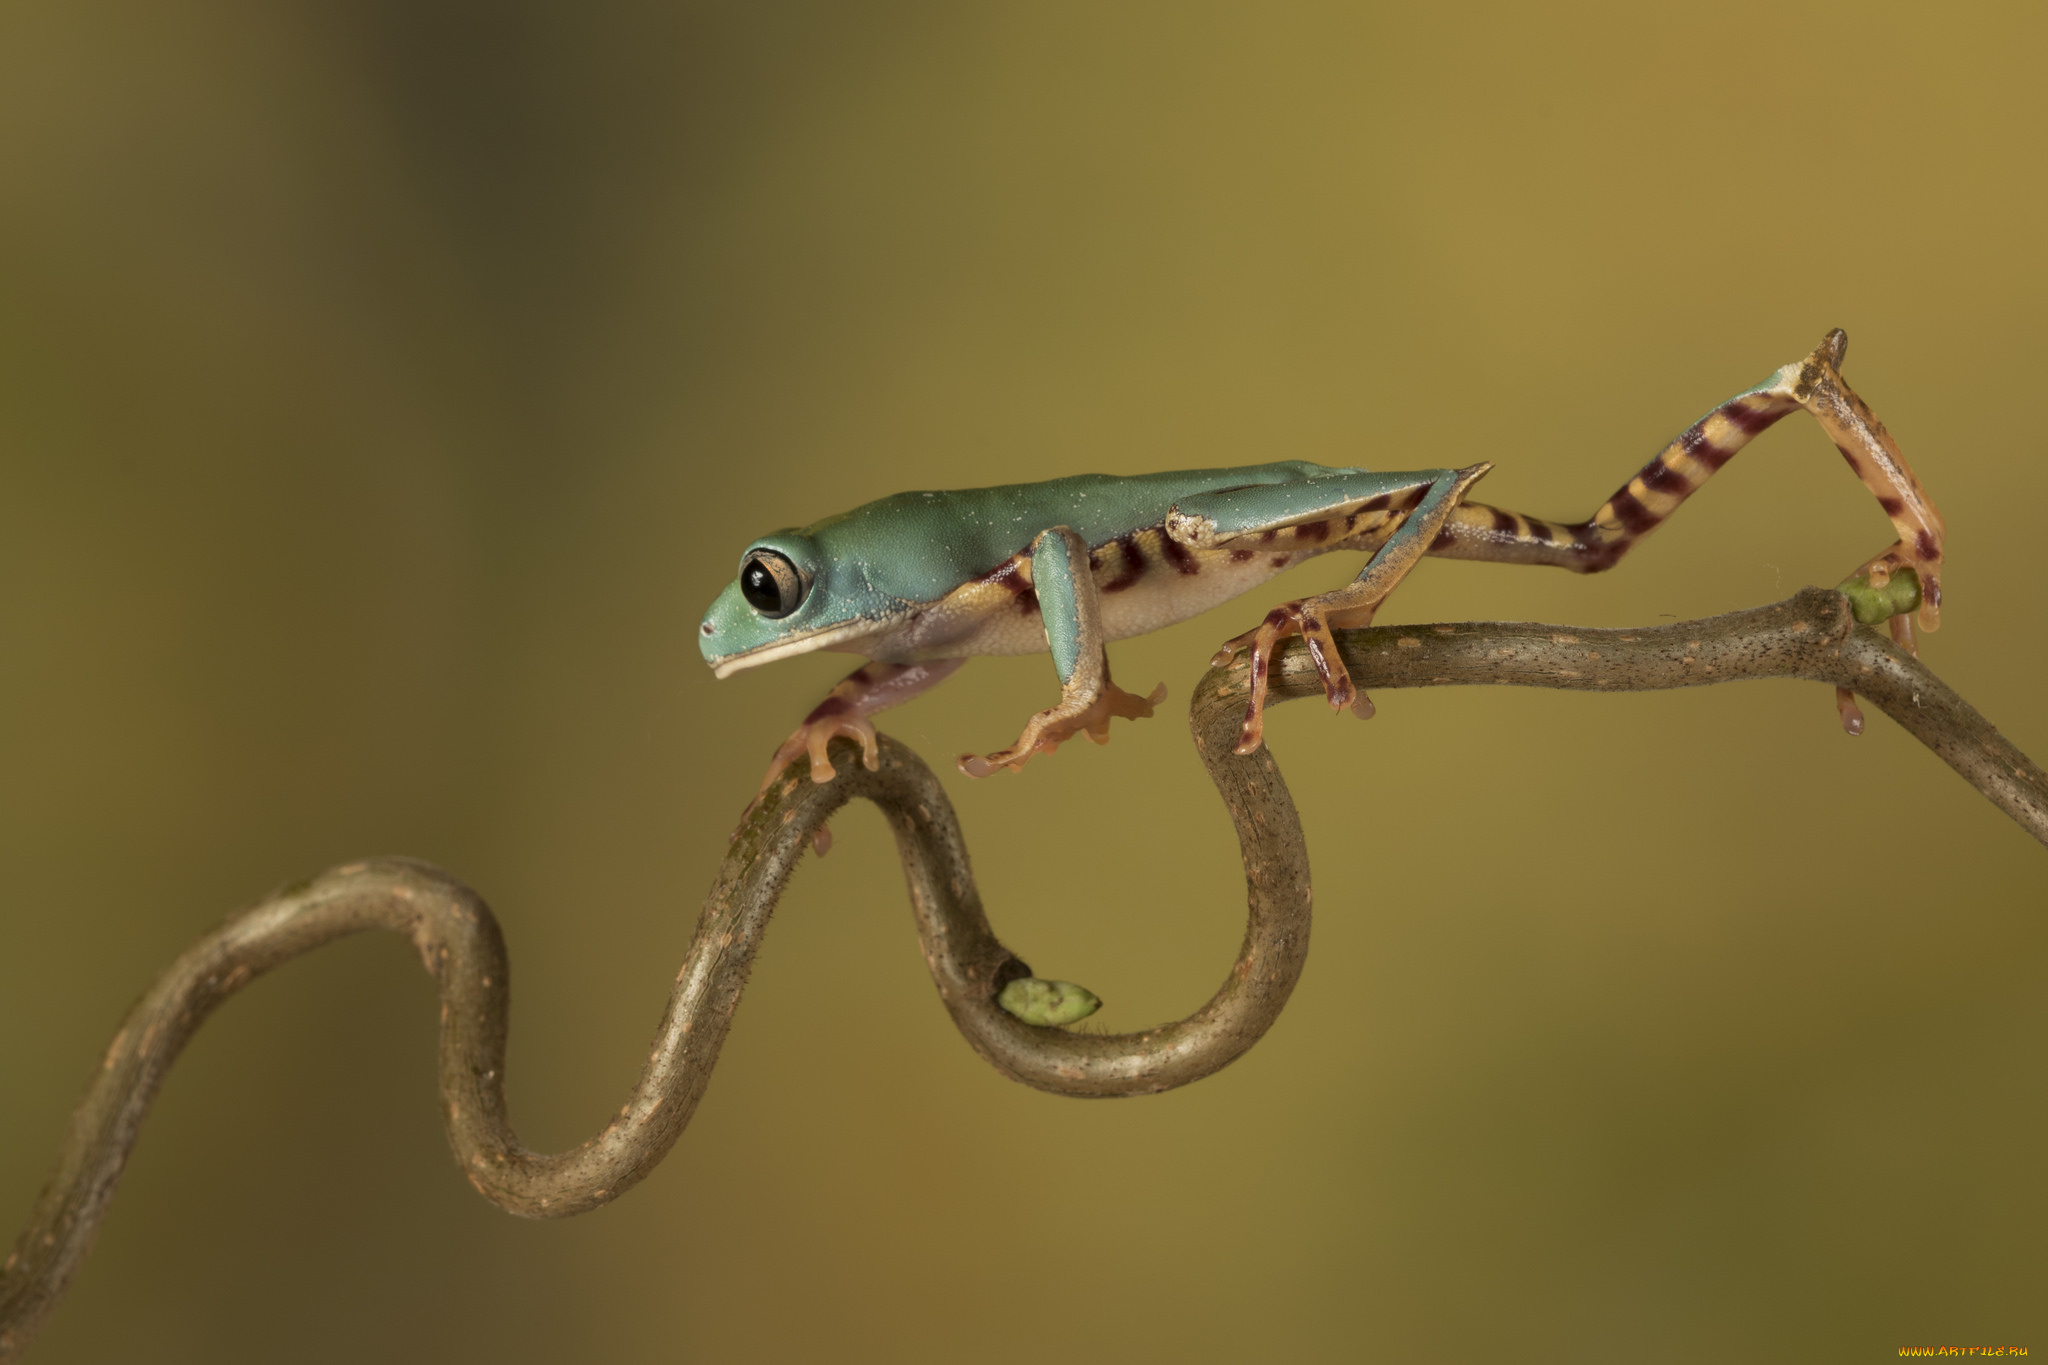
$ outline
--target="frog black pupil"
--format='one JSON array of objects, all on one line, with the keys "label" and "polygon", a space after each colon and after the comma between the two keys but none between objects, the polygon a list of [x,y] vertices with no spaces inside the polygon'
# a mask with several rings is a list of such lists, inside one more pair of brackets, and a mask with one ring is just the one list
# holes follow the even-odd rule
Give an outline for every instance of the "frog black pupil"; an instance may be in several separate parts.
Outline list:
[{"label": "frog black pupil", "polygon": [[748,558],[740,573],[740,588],[743,599],[758,611],[771,618],[784,616],[795,610],[802,596],[800,581],[793,566],[784,561],[774,562],[767,553]]}]

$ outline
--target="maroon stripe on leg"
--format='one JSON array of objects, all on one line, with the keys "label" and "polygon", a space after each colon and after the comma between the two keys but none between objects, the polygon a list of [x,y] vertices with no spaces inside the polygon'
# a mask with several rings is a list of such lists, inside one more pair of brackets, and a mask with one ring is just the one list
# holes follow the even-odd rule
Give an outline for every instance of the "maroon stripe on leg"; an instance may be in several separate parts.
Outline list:
[{"label": "maroon stripe on leg", "polygon": [[1724,404],[1717,412],[1740,430],[1747,437],[1752,437],[1767,429],[1790,411],[1776,412],[1738,401]]},{"label": "maroon stripe on leg", "polygon": [[1562,528],[1570,536],[1573,549],[1579,552],[1579,566],[1583,572],[1600,572],[1610,568],[1620,559],[1631,542],[1626,538],[1606,539],[1596,522],[1584,522]]},{"label": "maroon stripe on leg", "polygon": [[1608,508],[1612,515],[1630,535],[1639,535],[1656,525],[1659,519],[1633,494],[1625,488],[1610,498]]},{"label": "maroon stripe on leg", "polygon": [[1668,492],[1683,497],[1693,490],[1689,480],[1663,459],[1659,457],[1644,468],[1638,476],[1649,489],[1661,492]]},{"label": "maroon stripe on leg", "polygon": [[1707,438],[1704,432],[1704,422],[1688,428],[1680,437],[1678,443],[1687,454],[1699,462],[1711,473],[1719,470],[1737,452],[1733,449],[1726,448]]}]

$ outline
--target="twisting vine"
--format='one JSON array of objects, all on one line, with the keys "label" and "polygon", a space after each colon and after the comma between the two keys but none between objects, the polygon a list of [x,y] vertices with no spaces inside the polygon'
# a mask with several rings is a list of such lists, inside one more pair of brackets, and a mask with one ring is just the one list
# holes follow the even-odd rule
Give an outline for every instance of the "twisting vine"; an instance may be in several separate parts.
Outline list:
[{"label": "twisting vine", "polygon": [[[884,738],[877,771],[863,769],[850,742],[836,746],[834,782],[811,783],[804,760],[791,766],[737,832],[708,898],[637,1086],[603,1131],[572,1150],[548,1155],[525,1148],[508,1123],[504,1095],[508,960],[497,922],[479,896],[448,874],[422,862],[392,858],[349,863],[277,892],[226,920],[175,961],[126,1016],[72,1121],[57,1164],[0,1276],[0,1363],[19,1357],[88,1253],[149,1107],[181,1049],[213,1009],[265,971],[340,937],[370,928],[411,938],[441,994],[440,1091],[447,1134],[460,1167],[486,1199],[522,1217],[562,1217],[606,1204],[648,1174],[681,1135],[705,1089],[771,912],[813,832],[856,796],[879,806],[895,836],[926,961],[954,1022],[978,1053],[1006,1075],[1043,1090],[1084,1097],[1165,1091],[1210,1074],[1245,1052],[1276,1021],[1304,966],[1311,918],[1308,859],[1297,814],[1270,753],[1232,754],[1248,684],[1245,663],[1204,676],[1190,710],[1197,747],[1236,828],[1244,860],[1249,916],[1238,958],[1213,998],[1189,1018],[1136,1033],[1097,1036],[1026,1024],[997,1006],[997,994],[1031,970],[997,939],[982,908],[954,812],[932,772],[906,747]],[[1498,623],[1370,628],[1338,635],[1340,652],[1359,685],[1383,688],[1485,683],[1601,691],[1651,690],[1766,677],[1806,678],[1850,689],[1879,706],[2045,845],[2048,841],[2048,777],[1925,667],[1856,619],[1842,593],[1809,588],[1783,603],[1696,622],[1625,631]],[[1295,640],[1276,660],[1267,704],[1323,693],[1308,652]]]}]

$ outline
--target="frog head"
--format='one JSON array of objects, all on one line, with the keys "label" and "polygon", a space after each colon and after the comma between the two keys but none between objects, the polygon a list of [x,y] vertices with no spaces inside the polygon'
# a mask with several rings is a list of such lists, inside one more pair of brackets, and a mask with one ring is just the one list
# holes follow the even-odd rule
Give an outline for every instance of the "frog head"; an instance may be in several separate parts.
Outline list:
[{"label": "frog head", "polygon": [[700,625],[699,650],[718,678],[779,659],[820,650],[855,648],[855,643],[883,629],[909,605],[871,584],[862,559],[830,555],[807,530],[784,530],[755,539],[742,554],[736,578],[719,593]]}]

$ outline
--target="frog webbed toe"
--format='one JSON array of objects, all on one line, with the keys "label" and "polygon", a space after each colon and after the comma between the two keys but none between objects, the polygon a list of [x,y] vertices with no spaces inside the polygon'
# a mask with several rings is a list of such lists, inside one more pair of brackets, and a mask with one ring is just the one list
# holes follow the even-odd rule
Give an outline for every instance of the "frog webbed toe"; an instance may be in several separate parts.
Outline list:
[{"label": "frog webbed toe", "polygon": [[828,755],[829,741],[843,735],[853,739],[861,746],[863,765],[873,772],[879,763],[878,736],[875,726],[864,714],[846,713],[820,716],[815,713],[777,747],[761,787],[764,792],[789,763],[807,753],[810,759],[810,774],[813,782],[824,783],[834,779],[836,771]]},{"label": "frog webbed toe", "polygon": [[1249,652],[1251,673],[1247,709],[1234,752],[1241,755],[1255,752],[1263,743],[1263,713],[1274,655],[1287,637],[1303,636],[1332,710],[1349,710],[1361,719],[1370,719],[1376,711],[1369,697],[1355,685],[1337,649],[1332,628],[1358,628],[1369,624],[1378,602],[1357,605],[1343,589],[1334,593],[1282,603],[1269,612],[1260,626],[1225,643],[1212,660],[1212,665],[1227,666],[1240,653]]},{"label": "frog webbed toe", "polygon": [[962,755],[957,761],[961,773],[974,778],[987,777],[1004,768],[1020,769],[1034,754],[1055,752],[1061,743],[1083,732],[1097,744],[1107,744],[1112,718],[1149,719],[1167,694],[1163,682],[1146,697],[1131,693],[1105,678],[1097,695],[1089,702],[1079,698],[1063,698],[1060,704],[1035,714],[1013,746],[989,755]]}]

